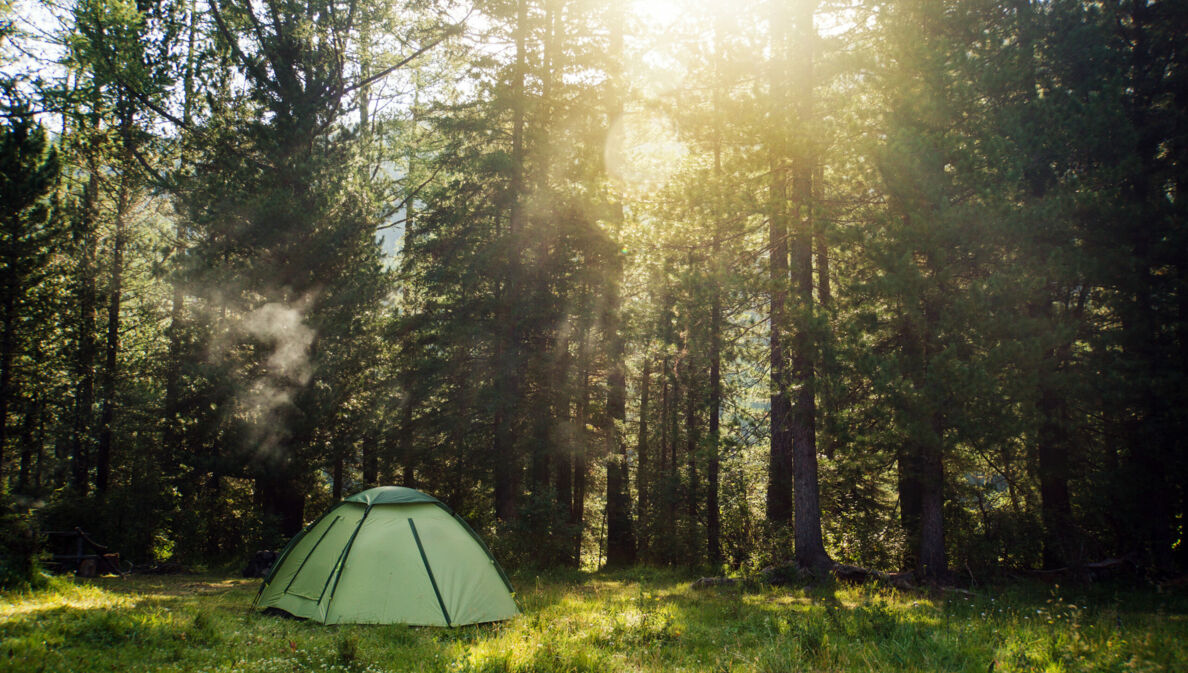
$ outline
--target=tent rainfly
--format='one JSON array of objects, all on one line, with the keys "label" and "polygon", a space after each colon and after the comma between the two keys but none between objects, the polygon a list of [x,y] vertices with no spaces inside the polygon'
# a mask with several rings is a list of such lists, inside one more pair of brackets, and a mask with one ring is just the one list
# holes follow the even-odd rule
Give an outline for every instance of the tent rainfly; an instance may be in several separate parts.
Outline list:
[{"label": "tent rainfly", "polygon": [[413,489],[389,486],[370,489],[346,498],[291,540],[266,577],[253,605],[259,609],[273,608],[326,624],[353,623],[404,623],[412,625],[456,626],[509,619],[518,614],[508,579],[483,542],[466,523],[439,500]]}]

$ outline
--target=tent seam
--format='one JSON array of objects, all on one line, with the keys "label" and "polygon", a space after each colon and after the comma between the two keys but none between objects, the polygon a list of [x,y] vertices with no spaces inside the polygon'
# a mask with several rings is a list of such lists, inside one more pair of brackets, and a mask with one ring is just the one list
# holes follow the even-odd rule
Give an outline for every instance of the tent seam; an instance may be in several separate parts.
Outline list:
[{"label": "tent seam", "polygon": [[[324,616],[322,620],[324,624],[329,617],[330,607],[340,579],[354,542],[359,531],[366,520],[372,509],[372,505],[367,505],[363,515],[360,519],[347,544],[340,556],[337,566],[338,571],[336,575],[332,570],[331,576],[334,578],[334,584],[330,591],[330,595],[326,600],[326,606]],[[318,601],[320,604],[321,598],[325,596],[326,589],[330,583],[330,577],[328,577],[321,596]]]},{"label": "tent seam", "polygon": [[447,626],[452,628],[452,623],[433,573],[428,561],[425,551],[414,522],[411,517],[407,519],[419,552],[433,589]]},{"label": "tent seam", "polygon": [[315,543],[301,563],[288,583],[282,593],[288,594],[291,587],[310,558],[333,527],[342,517],[338,515],[330,524]]}]

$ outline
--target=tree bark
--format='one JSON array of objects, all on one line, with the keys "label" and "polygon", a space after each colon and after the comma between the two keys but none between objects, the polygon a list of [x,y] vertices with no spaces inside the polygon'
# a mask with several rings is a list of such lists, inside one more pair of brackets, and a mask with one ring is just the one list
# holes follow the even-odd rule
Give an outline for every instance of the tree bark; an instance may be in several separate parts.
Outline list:
[{"label": "tree bark", "polygon": [[1128,226],[1120,228],[1134,257],[1119,268],[1125,269],[1121,295],[1126,298],[1122,310],[1131,313],[1131,319],[1123,322],[1124,351],[1136,370],[1144,372],[1132,392],[1136,414],[1132,415],[1129,437],[1130,457],[1142,480],[1145,505],[1139,525],[1151,564],[1162,571],[1172,571],[1178,534],[1174,513],[1180,501],[1169,477],[1180,476],[1168,468],[1177,464],[1173,458],[1183,414],[1172,410],[1166,384],[1162,384],[1167,367],[1173,366],[1170,353],[1161,342],[1168,315],[1163,314],[1163,280],[1161,247],[1168,230],[1156,224],[1169,219],[1163,211],[1167,199],[1165,170],[1160,156],[1167,141],[1165,131],[1157,121],[1156,102],[1165,94],[1167,62],[1158,34],[1160,21],[1159,3],[1137,0],[1127,5],[1130,23],[1122,38],[1130,45],[1127,111],[1130,128],[1135,130],[1133,153],[1139,164],[1124,176],[1126,203],[1123,218],[1128,220],[1140,213],[1151,226]]},{"label": "tree bark", "polygon": [[697,456],[700,442],[697,418],[698,397],[693,364],[689,361],[686,366],[685,385],[685,395],[686,404],[685,417],[687,484],[685,496],[686,514],[688,521],[688,549],[693,550],[698,549],[697,536],[699,525],[699,509],[698,505],[699,481],[697,465]]},{"label": "tree bark", "polygon": [[[817,412],[817,441],[818,453],[832,460],[836,449],[836,431],[832,424],[839,413],[838,395],[834,389],[833,375],[837,370],[837,362],[834,350],[826,344],[816,350],[819,356],[817,364],[817,392],[820,403]],[[829,246],[827,232],[828,223],[823,215],[825,207],[824,169],[819,163],[814,169],[812,190],[814,243],[815,247],[816,295],[818,304],[827,316],[831,315],[833,302]]]},{"label": "tree bark", "polygon": [[662,361],[661,380],[661,415],[660,419],[661,431],[656,480],[663,479],[667,471],[667,460],[669,453],[669,446],[671,442],[669,418],[671,414],[672,401],[671,370],[671,356],[665,355]]},{"label": "tree bark", "polygon": [[930,380],[930,360],[935,349],[934,338],[938,310],[927,297],[921,299],[923,319],[921,324],[906,323],[903,336],[904,360],[912,388],[911,397],[907,404],[907,414],[918,426],[907,440],[907,450],[914,455],[919,501],[919,540],[915,568],[919,578],[929,580],[944,580],[948,573],[944,537],[944,418],[940,401],[935,398],[935,381]]},{"label": "tree bark", "polygon": [[[611,454],[607,464],[607,498],[606,509],[607,531],[607,554],[606,561],[608,566],[624,566],[635,562],[636,556],[636,545],[631,510],[627,456],[625,439],[620,433],[626,418],[626,378],[623,362],[623,345],[616,316],[610,333],[615,342],[611,349],[612,368],[608,376],[606,424],[604,431]],[[617,305],[613,310],[617,313]]]},{"label": "tree bark", "polygon": [[1041,515],[1044,530],[1043,547],[1043,565],[1046,570],[1074,565],[1079,561],[1072,540],[1074,528],[1069,489],[1069,466],[1066,404],[1061,393],[1054,387],[1052,379],[1060,368],[1058,349],[1049,349],[1045,353],[1041,367],[1037,409],[1039,417],[1036,451],[1040,481]]},{"label": "tree bark", "polygon": [[[720,468],[719,460],[721,400],[722,396],[721,383],[721,328],[722,316],[721,293],[718,277],[714,279],[713,297],[711,301],[709,395],[708,408],[709,417],[708,426],[706,505],[707,535],[707,559],[712,566],[719,566],[722,561],[720,534],[719,473]],[[717,260],[720,250],[720,236],[715,232],[712,250],[713,259]]]},{"label": "tree bark", "polygon": [[932,415],[931,434],[921,445],[921,491],[920,548],[917,569],[918,576],[925,579],[944,579],[948,572],[945,548],[943,514],[944,497],[943,429],[940,411]]},{"label": "tree bark", "polygon": [[[722,284],[726,268],[721,259],[723,229],[727,226],[724,217],[722,222],[715,223],[712,234],[711,253],[711,295],[708,420],[706,519],[706,549],[709,565],[716,567],[722,564],[720,506],[719,501],[720,443],[722,331]],[[723,146],[723,102],[722,51],[724,14],[720,13],[715,21],[714,38],[715,43],[713,105],[713,140],[714,176],[719,185],[726,184],[722,162]]]},{"label": "tree bark", "polygon": [[[678,357],[673,362],[670,373],[671,379],[670,384],[668,430],[669,441],[668,446],[669,450],[664,478],[664,503],[666,519],[674,524],[677,520],[678,506],[680,495],[680,465],[678,461],[678,449],[680,437],[680,403],[682,399],[682,365],[686,363]],[[670,551],[675,549],[670,545]]]},{"label": "tree bark", "polygon": [[645,350],[643,361],[643,369],[641,377],[641,385],[637,447],[637,459],[638,463],[636,479],[637,496],[639,509],[637,518],[640,544],[640,553],[644,553],[643,542],[647,538],[641,533],[650,526],[649,497],[651,478],[649,471],[650,467],[650,456],[648,428],[650,374],[651,358]]},{"label": "tree bark", "polygon": [[574,537],[572,562],[575,567],[580,567],[584,525],[585,500],[587,491],[588,473],[588,443],[585,429],[589,413],[589,377],[588,364],[584,361],[580,368],[581,381],[578,404],[578,442],[575,448],[573,466],[573,496],[571,510],[570,523]]},{"label": "tree bark", "polygon": [[815,312],[813,296],[813,173],[817,165],[811,147],[809,122],[813,116],[813,45],[816,39],[813,21],[815,1],[797,2],[794,23],[798,48],[794,89],[797,93],[795,111],[801,134],[792,163],[792,199],[795,203],[795,233],[791,238],[792,290],[796,295],[796,351],[792,357],[792,382],[797,387],[796,403],[792,409],[791,425],[792,443],[792,470],[795,486],[795,513],[796,561],[801,567],[822,568],[832,565],[821,538],[821,507],[820,484],[817,474],[816,437],[816,371],[813,356],[815,346],[810,327]]},{"label": "tree bark", "polygon": [[494,420],[494,502],[496,519],[513,522],[518,516],[519,466],[514,444],[513,426],[519,408],[517,374],[520,335],[515,307],[519,300],[520,242],[523,226],[525,150],[524,141],[526,95],[524,89],[526,74],[528,21],[526,0],[518,0],[514,39],[516,53],[511,95],[513,110],[511,161],[508,264],[501,318],[503,330],[496,356],[499,395]]},{"label": "tree bark", "polygon": [[916,568],[921,537],[922,496],[920,483],[921,465],[918,449],[906,442],[900,445],[897,450],[897,487],[900,515],[900,522],[905,535],[904,555],[901,561],[903,569]]},{"label": "tree bark", "polygon": [[816,160],[812,153],[809,135],[811,129],[813,81],[813,45],[816,39],[813,21],[815,2],[806,0],[795,4],[793,23],[799,49],[793,74],[793,90],[798,92],[794,109],[800,134],[792,160],[792,195],[795,215],[793,219],[795,230],[791,240],[792,275],[791,282],[796,299],[795,317],[796,327],[791,381],[798,391],[791,416],[794,487],[794,531],[796,563],[805,568],[826,568],[832,564],[822,541],[816,437],[816,389],[814,353],[815,345],[810,329],[815,311],[813,291],[813,243],[814,237],[812,191]]},{"label": "tree bark", "polygon": [[[561,509],[568,524],[572,518],[574,459],[574,448],[567,443],[554,457],[552,467],[554,474],[554,489],[558,505]],[[577,441],[577,432],[575,431],[571,441]]]},{"label": "tree bark", "polygon": [[93,148],[88,148],[88,181],[84,189],[82,211],[71,234],[78,261],[76,282],[78,297],[77,301],[76,346],[73,365],[75,377],[74,409],[71,436],[71,486],[80,495],[85,495],[90,487],[89,467],[93,425],[96,300],[96,275],[95,266],[97,193],[99,188],[99,170]]},{"label": "tree bark", "polygon": [[[414,468],[415,462],[413,444],[414,446],[414,383],[411,376],[406,374],[401,376],[403,383],[400,404],[400,417],[396,432],[396,456],[402,468],[401,485],[408,487],[414,487]],[[412,372],[412,361],[406,363],[407,371]],[[384,470],[384,474],[388,474],[389,467]],[[409,335],[410,340],[416,337]],[[406,344],[405,349],[412,347]]]},{"label": "tree bark", "polygon": [[0,329],[0,488],[3,488],[3,472],[8,432],[9,397],[13,397],[12,370],[16,347],[17,297],[18,290],[6,277],[6,284],[10,286],[4,288],[4,300],[2,310],[3,325]]},{"label": "tree bark", "polygon": [[[626,438],[621,434],[626,421],[626,393],[625,339],[622,333],[621,299],[619,286],[623,273],[621,258],[615,257],[610,270],[611,284],[607,290],[610,294],[604,329],[608,340],[609,371],[607,376],[606,421],[604,432],[607,439],[610,455],[607,464],[607,490],[606,503],[607,549],[606,562],[608,566],[626,566],[636,560],[636,545],[631,508]],[[613,93],[608,108],[608,115],[612,121],[623,114],[623,84],[620,66],[623,58],[623,12],[621,7],[615,6],[610,17],[610,53],[614,70],[612,77]],[[614,241],[619,241],[623,219],[622,204],[617,202],[612,205],[614,234]]]},{"label": "tree bark", "polygon": [[[179,417],[180,407],[182,364],[181,360],[185,295],[181,279],[176,272],[172,280],[173,287],[170,310],[170,321],[166,331],[169,341],[166,368],[165,395],[163,403],[163,414],[164,420],[162,438],[165,451],[172,461],[180,461],[182,452],[182,436]],[[188,23],[187,54],[183,74],[183,120],[186,125],[190,125],[195,94],[194,81],[194,66],[196,54],[196,22],[195,0],[187,2]],[[178,218],[173,247],[175,258],[184,250],[185,238],[183,232],[184,220]],[[189,158],[183,150],[182,162],[188,162]]]},{"label": "tree bark", "polygon": [[345,461],[343,449],[338,438],[334,438],[332,448],[333,454],[332,479],[332,500],[336,502],[340,501],[343,496],[344,466]]},{"label": "tree bark", "polygon": [[33,473],[33,485],[32,492],[39,494],[42,492],[43,484],[45,452],[46,430],[46,425],[45,414],[41,413],[38,417],[38,422],[37,437],[35,443],[36,450],[35,457],[35,467]]},{"label": "tree bark", "polygon": [[787,3],[774,2],[771,26],[772,56],[770,78],[772,133],[769,143],[770,184],[769,191],[769,284],[770,304],[769,319],[770,341],[770,418],[771,434],[766,501],[767,520],[779,529],[791,524],[793,519],[792,463],[791,404],[789,396],[789,373],[785,355],[784,332],[787,321],[786,309],[789,266],[787,200],[787,144],[782,135],[786,126],[786,112],[789,106],[787,90]]},{"label": "tree bark", "polygon": [[113,448],[117,382],[119,377],[118,360],[120,345],[120,321],[127,222],[131,196],[132,147],[131,142],[131,111],[127,110],[121,124],[122,141],[125,147],[117,199],[114,227],[114,237],[109,275],[105,362],[102,381],[100,426],[97,446],[95,486],[98,494],[103,495],[108,489]]},{"label": "tree bark", "polygon": [[163,446],[171,460],[180,460],[181,456],[180,406],[182,357],[182,318],[184,307],[184,296],[180,280],[174,279],[170,310],[170,323],[166,331],[169,341],[167,353],[165,391],[163,406],[164,425],[163,430]]}]

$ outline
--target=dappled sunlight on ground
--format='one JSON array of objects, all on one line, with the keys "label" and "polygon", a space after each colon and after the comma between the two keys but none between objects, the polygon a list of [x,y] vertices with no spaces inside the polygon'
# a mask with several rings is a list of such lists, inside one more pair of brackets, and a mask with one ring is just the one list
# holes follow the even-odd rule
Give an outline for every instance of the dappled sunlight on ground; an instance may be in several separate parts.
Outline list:
[{"label": "dappled sunlight on ground", "polygon": [[194,575],[77,581],[61,578],[41,592],[0,596],[0,670],[16,672],[148,671],[168,673],[257,673],[312,670],[342,673],[424,672],[429,673],[602,673],[607,671],[776,673],[786,671],[948,670],[953,671],[1047,671],[1188,670],[1188,596],[1159,594],[1139,589],[1091,596],[1066,596],[1047,587],[988,589],[971,596],[902,592],[885,587],[832,585],[776,588],[747,585],[694,589],[689,578],[672,572],[639,569],[614,573],[517,575],[512,578],[523,615],[507,622],[447,629],[399,626],[330,626],[263,615],[248,609],[260,581]]},{"label": "dappled sunlight on ground", "polygon": [[0,623],[8,622],[33,615],[37,613],[60,609],[84,611],[89,610],[108,609],[116,607],[132,607],[142,600],[153,597],[151,594],[118,595],[100,588],[83,584],[75,584],[67,580],[58,580],[51,585],[51,590],[5,596],[0,594]]},{"label": "dappled sunlight on ground", "polygon": [[218,592],[249,586],[257,588],[261,580],[257,579],[229,578],[214,578],[184,574],[176,575],[140,576],[131,578],[105,577],[88,580],[77,580],[81,583],[88,583],[98,588],[116,593],[135,593],[143,596],[148,590],[161,597],[176,597],[187,594]]}]

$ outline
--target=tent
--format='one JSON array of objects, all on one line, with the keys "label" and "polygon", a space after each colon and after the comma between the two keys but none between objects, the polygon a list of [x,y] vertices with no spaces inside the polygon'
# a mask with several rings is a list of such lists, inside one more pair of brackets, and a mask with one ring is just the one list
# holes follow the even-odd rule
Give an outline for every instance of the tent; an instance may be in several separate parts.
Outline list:
[{"label": "tent", "polygon": [[455,626],[508,619],[518,614],[508,579],[483,542],[465,522],[440,501],[417,490],[401,487],[378,487],[348,497],[291,540],[263,582],[253,606],[259,609],[273,608],[326,624],[349,623],[403,623],[415,625]]}]

